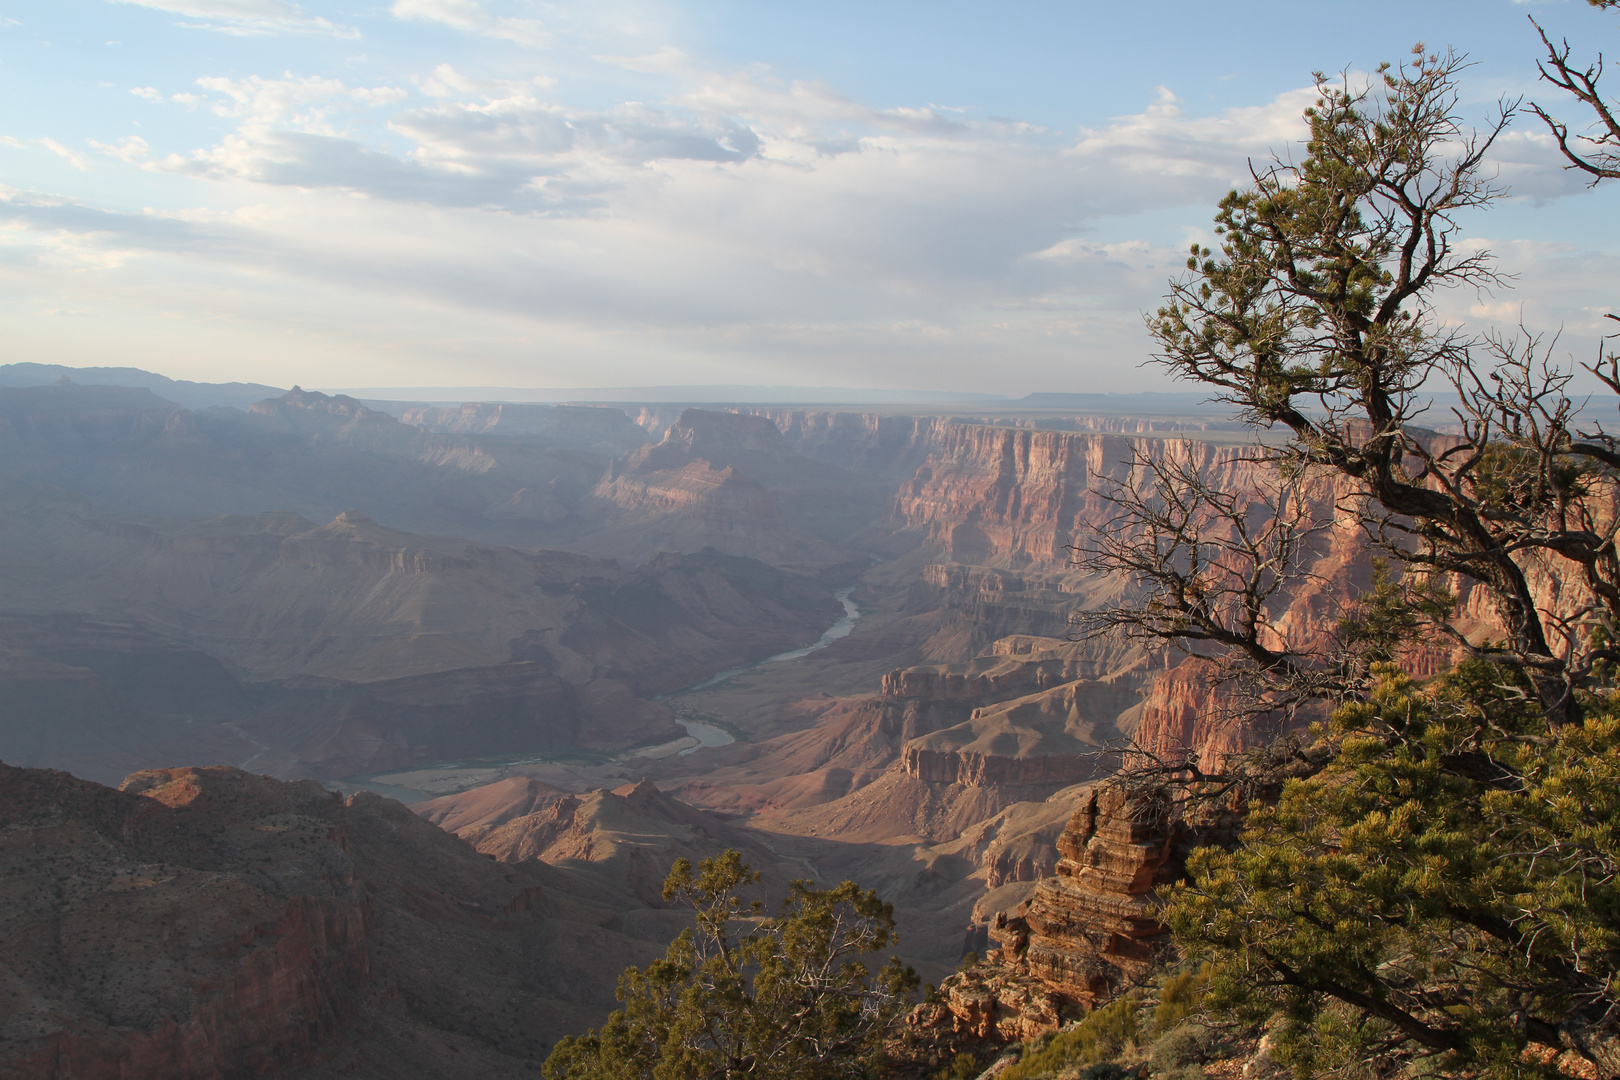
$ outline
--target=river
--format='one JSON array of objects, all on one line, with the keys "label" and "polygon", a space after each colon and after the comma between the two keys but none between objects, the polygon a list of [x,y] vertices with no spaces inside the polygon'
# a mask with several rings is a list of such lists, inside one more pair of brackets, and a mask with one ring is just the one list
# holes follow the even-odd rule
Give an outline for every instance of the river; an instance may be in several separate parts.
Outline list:
[{"label": "river", "polygon": [[[437,794],[445,794],[499,779],[513,766],[543,763],[545,758],[534,757],[518,760],[472,762],[390,770],[366,776],[324,781],[325,785],[351,793],[360,788],[373,790],[408,803]],[[774,664],[801,659],[850,634],[862,614],[851,598],[853,588],[845,588],[834,593],[845,614],[812,644],[768,657],[751,665],[725,670],[690,685],[657,697],[654,701],[664,701],[674,696],[713,687],[730,679]],[[678,750],[683,757],[704,748],[722,746],[736,741],[731,734],[717,725],[676,716],[676,720],[698,744]],[[381,782],[375,777],[405,779],[423,776],[427,774],[440,774],[428,787],[412,788]],[[619,756],[625,758],[636,756],[637,750]],[[464,774],[450,777],[442,776],[448,772]]]},{"label": "river", "polygon": [[[827,646],[851,633],[860,616],[859,608],[851,598],[853,588],[847,588],[834,593],[844,609],[844,615],[815,642],[807,646],[768,657],[751,665],[725,670],[689,686],[654,699],[661,701],[678,694],[702,690],[719,684],[734,677],[777,663],[800,659]],[[682,757],[703,748],[725,745],[734,741],[733,736],[716,725],[677,717],[677,721],[699,744],[679,751]]]}]

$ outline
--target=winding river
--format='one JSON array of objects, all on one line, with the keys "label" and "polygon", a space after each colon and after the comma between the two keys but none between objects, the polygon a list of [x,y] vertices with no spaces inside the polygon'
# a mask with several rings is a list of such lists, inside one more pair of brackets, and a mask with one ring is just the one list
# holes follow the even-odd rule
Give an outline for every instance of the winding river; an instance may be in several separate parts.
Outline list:
[{"label": "winding river", "polygon": [[[834,594],[844,608],[844,615],[815,642],[807,646],[768,657],[751,665],[725,670],[689,686],[654,699],[660,702],[678,694],[702,690],[722,683],[732,678],[773,664],[800,659],[827,646],[851,633],[860,616],[859,607],[850,599],[854,588],[844,588]],[[682,757],[703,748],[725,745],[734,741],[733,736],[716,725],[677,717],[677,722],[686,729],[688,735],[698,740],[697,745],[678,751]]]},{"label": "winding river", "polygon": [[[323,781],[327,786],[349,793],[364,788],[410,803],[439,794],[446,794],[490,782],[504,776],[511,767],[546,762],[543,756],[516,760],[471,762],[389,770],[378,774]],[[850,634],[862,614],[851,598],[853,588],[845,588],[834,593],[845,613],[812,644],[768,657],[753,664],[722,671],[693,684],[656,697],[655,701],[665,701],[674,696],[710,688],[738,676],[776,664],[801,659]],[[677,716],[676,720],[697,744],[677,750],[671,745],[627,751],[614,760],[621,760],[648,753],[660,756],[671,753],[686,756],[706,747],[716,747],[735,742],[734,737],[718,725]],[[403,787],[386,781],[410,779],[436,773],[441,775],[422,787]]]}]

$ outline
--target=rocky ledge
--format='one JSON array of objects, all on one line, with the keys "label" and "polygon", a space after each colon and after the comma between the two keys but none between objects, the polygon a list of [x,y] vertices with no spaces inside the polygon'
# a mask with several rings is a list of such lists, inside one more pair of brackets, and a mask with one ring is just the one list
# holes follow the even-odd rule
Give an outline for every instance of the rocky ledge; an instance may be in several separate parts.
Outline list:
[{"label": "rocky ledge", "polygon": [[940,988],[938,1006],[924,1007],[918,1022],[991,1041],[1017,1041],[1057,1027],[1063,1020],[1105,1002],[1123,988],[1141,979],[1169,946],[1166,927],[1158,920],[1159,891],[1179,874],[1178,852],[1186,841],[1163,791],[1132,791],[1115,783],[1093,788],[1061,834],[1056,875],[1040,881],[1028,899],[1011,912],[998,912],[991,921],[990,936],[996,944],[982,963],[946,979]]}]

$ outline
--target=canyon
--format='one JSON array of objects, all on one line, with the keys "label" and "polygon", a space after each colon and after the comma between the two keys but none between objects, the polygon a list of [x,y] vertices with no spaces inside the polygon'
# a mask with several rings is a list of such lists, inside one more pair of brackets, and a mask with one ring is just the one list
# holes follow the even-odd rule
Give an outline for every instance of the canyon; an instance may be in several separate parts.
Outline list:
[{"label": "canyon", "polygon": [[[48,954],[7,976],[27,1006],[0,1075],[57,1075],[20,1062],[160,1061],[180,1076],[230,1068],[315,1075],[502,1075],[605,1016],[618,970],[648,960],[682,925],[658,894],[670,862],[737,848],[764,876],[763,897],[794,879],[860,881],[894,902],[903,957],[936,984],[1014,923],[1030,929],[1016,976],[1029,993],[1065,964],[1049,930],[1080,911],[1065,890],[1114,864],[1084,854],[1116,830],[1103,783],[1126,744],[1219,757],[1261,737],[1220,709],[1201,665],[1125,639],[1070,641],[1072,614],[1120,598],[1126,583],[1078,570],[1071,549],[1110,519],[1109,484],[1134,482],[1133,454],[1179,456],[1232,491],[1262,491],[1276,479],[1241,448],[1239,433],[1209,417],[807,408],[387,403],[298,390],[233,406],[185,406],[159,396],[165,384],[99,385],[73,374],[44,385],[0,385],[0,742],[18,887],[45,894],[79,873],[69,908],[91,952]],[[1278,601],[1274,626],[1301,641],[1323,632],[1369,572],[1353,522],[1334,519],[1335,488],[1309,493],[1326,526],[1306,585]],[[92,986],[116,946],[93,922],[176,925],[218,908],[211,934],[141,939],[128,968],[173,989],[161,1017],[134,1006],[133,990]],[[487,962],[507,1004],[499,1017],[479,1014],[474,966]],[[430,953],[436,976],[407,971],[408,937]],[[418,1039],[448,1071],[403,1062]],[[3,929],[20,942],[45,911]],[[854,620],[848,636],[820,639],[841,617]]]}]

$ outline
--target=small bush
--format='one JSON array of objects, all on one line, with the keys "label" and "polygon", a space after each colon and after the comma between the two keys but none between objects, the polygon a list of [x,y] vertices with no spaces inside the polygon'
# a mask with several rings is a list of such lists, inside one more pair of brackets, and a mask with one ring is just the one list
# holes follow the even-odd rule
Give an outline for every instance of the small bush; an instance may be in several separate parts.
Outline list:
[{"label": "small bush", "polygon": [[1206,1074],[1202,1066],[1194,1064],[1188,1064],[1165,1070],[1160,1070],[1153,1073],[1154,1080],[1204,1080]]},{"label": "small bush", "polygon": [[1163,1075],[1185,1066],[1200,1062],[1205,1057],[1205,1047],[1197,1032],[1183,1026],[1163,1034],[1150,1045],[1148,1052],[1148,1058],[1154,1067],[1155,1075]]},{"label": "small bush", "polygon": [[[998,1080],[1029,1080],[1055,1073],[1070,1066],[1102,1066],[1136,1041],[1140,1028],[1141,1001],[1132,995],[1092,1012],[1077,1024],[1052,1036],[1043,1048],[1026,1054],[1023,1059],[998,1075]],[[1107,1080],[1116,1074],[1100,1074],[1095,1080]]]},{"label": "small bush", "polygon": [[971,1080],[983,1070],[984,1064],[977,1056],[969,1052],[960,1052],[955,1055],[947,1066],[934,1073],[934,1080]]},{"label": "small bush", "polygon": [[1161,988],[1158,1006],[1154,1009],[1153,1030],[1161,1033],[1171,1031],[1190,1016],[1201,1011],[1213,977],[1213,966],[1205,964],[1197,971],[1186,971],[1170,977]]},{"label": "small bush", "polygon": [[1135,1076],[1134,1070],[1130,1071],[1116,1063],[1109,1062],[1096,1064],[1083,1069],[1079,1075],[1080,1080],[1124,1080],[1128,1076]]}]

